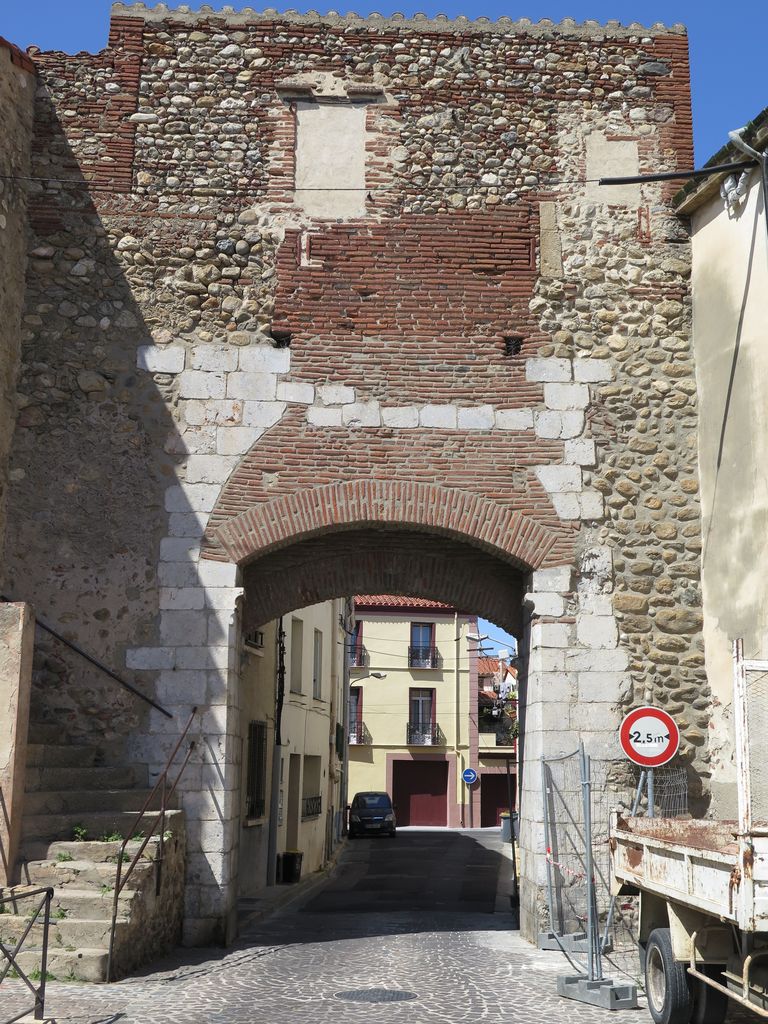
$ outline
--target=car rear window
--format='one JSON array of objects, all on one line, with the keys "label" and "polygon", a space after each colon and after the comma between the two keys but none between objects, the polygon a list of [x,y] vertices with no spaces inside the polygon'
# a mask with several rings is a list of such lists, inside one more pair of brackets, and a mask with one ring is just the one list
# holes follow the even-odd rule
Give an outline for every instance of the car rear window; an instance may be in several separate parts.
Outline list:
[{"label": "car rear window", "polygon": [[355,796],[354,805],[357,809],[389,809],[391,805],[389,797],[384,794],[363,794]]}]

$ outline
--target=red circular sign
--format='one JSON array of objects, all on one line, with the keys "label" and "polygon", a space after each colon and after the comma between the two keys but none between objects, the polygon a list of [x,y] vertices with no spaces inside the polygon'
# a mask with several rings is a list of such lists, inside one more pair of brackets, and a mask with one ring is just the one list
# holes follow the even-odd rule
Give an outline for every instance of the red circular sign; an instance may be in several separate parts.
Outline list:
[{"label": "red circular sign", "polygon": [[676,754],[679,744],[679,731],[672,717],[666,712],[660,709],[648,706],[635,709],[623,719],[620,728],[620,742],[623,751],[628,758],[638,765],[649,768],[665,764]]}]

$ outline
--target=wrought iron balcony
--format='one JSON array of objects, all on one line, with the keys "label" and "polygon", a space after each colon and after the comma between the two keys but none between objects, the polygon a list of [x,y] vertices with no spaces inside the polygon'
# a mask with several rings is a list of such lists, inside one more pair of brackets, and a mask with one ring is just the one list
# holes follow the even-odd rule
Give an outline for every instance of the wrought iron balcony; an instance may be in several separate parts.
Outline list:
[{"label": "wrought iron balcony", "polygon": [[370,745],[372,742],[372,737],[367,727],[364,722],[358,721],[349,724],[349,745]]},{"label": "wrought iron balcony", "polygon": [[369,663],[368,653],[366,649],[362,644],[348,648],[348,663],[351,668],[361,668],[366,667]]},{"label": "wrought iron balcony", "polygon": [[440,669],[441,659],[438,649],[432,646],[409,646],[408,651],[408,659],[409,667],[413,668],[428,669]]},{"label": "wrought iron balcony", "polygon": [[407,745],[421,745],[428,746],[445,744],[445,738],[438,724],[425,724],[421,722],[408,722],[407,729]]},{"label": "wrought iron balcony", "polygon": [[321,815],[322,803],[322,796],[316,796],[304,797],[302,801],[302,818],[315,817]]}]

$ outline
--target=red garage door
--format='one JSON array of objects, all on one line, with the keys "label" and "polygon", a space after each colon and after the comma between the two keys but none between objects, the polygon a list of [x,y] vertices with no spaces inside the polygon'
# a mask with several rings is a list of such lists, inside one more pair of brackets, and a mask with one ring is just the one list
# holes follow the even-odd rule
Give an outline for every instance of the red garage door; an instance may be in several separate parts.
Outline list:
[{"label": "red garage door", "polygon": [[398,825],[430,825],[445,826],[447,822],[447,799],[448,765],[446,761],[418,761],[410,762],[394,761],[393,766],[393,800],[396,805],[396,816]]}]

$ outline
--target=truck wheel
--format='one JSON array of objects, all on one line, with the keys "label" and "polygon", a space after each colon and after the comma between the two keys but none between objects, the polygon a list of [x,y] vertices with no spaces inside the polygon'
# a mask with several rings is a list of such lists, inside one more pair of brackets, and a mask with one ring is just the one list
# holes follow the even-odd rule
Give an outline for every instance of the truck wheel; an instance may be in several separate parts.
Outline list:
[{"label": "truck wheel", "polygon": [[[690,978],[693,994],[693,1007],[690,1019],[691,1024],[721,1024],[725,1019],[729,1006],[730,1001],[727,995],[712,988],[698,979]],[[700,971],[715,980],[724,983],[722,976],[724,965],[706,964],[698,966]]]},{"label": "truck wheel", "polygon": [[670,932],[669,928],[659,928],[651,932],[647,942],[645,964],[645,984],[649,1011],[656,1024],[687,1024],[691,1018],[692,1000],[688,984],[686,965],[675,960],[673,954]]}]

